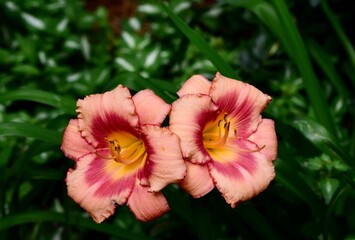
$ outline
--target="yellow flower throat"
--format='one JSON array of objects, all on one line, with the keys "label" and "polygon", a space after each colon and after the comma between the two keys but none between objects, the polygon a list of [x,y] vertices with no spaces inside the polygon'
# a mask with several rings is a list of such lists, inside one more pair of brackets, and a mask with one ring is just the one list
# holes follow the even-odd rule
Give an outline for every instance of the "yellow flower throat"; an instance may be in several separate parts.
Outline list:
[{"label": "yellow flower throat", "polygon": [[[207,124],[204,129],[203,132],[203,143],[205,148],[208,149],[214,149],[219,148],[224,146],[230,134],[231,123],[228,119],[227,113],[224,113],[224,115],[222,115],[214,121]],[[236,130],[234,129],[234,138],[236,135]]]},{"label": "yellow flower throat", "polygon": [[144,160],[147,155],[145,146],[142,140],[135,137],[130,134],[126,133],[116,133],[111,135],[106,139],[108,142],[108,148],[111,156],[101,156],[96,152],[97,155],[103,158],[108,159],[112,159],[119,163],[126,164],[130,164],[140,160]]}]

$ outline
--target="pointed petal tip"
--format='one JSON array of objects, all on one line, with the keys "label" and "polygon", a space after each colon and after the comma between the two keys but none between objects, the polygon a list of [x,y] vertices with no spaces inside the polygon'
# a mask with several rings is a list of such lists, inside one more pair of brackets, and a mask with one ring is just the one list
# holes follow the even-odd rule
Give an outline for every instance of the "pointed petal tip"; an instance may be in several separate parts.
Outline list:
[{"label": "pointed petal tip", "polygon": [[189,79],[185,81],[181,88],[177,93],[178,96],[181,97],[188,94],[203,94],[208,95],[210,91],[211,83],[209,80],[202,75],[194,75],[189,78]]}]

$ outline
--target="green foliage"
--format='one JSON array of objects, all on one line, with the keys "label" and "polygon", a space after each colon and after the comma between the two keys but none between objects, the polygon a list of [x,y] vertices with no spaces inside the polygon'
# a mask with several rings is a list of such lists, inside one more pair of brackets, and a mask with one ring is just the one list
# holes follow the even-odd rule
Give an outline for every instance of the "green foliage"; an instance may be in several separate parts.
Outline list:
[{"label": "green foliage", "polygon": [[[181,239],[185,238],[206,239],[353,239],[355,235],[355,170],[355,113],[354,109],[355,63],[351,24],[352,11],[345,0],[330,1],[258,0],[188,1],[131,1],[137,6],[133,16],[120,19],[120,34],[115,34],[109,21],[110,9],[102,6],[88,12],[84,1],[34,0],[29,1],[1,0],[0,7],[0,239]],[[167,215],[148,223],[138,222],[127,207],[118,207],[114,216],[99,226],[75,203],[67,195],[64,180],[68,169],[75,164],[60,151],[62,134],[70,119],[75,117],[76,100],[90,94],[103,92],[122,84],[130,88],[132,93],[148,87],[169,103],[177,99],[176,92],[184,81],[194,74],[200,73],[211,79],[216,72],[251,83],[273,98],[264,116],[275,120],[279,143],[278,158],[275,162],[276,178],[268,189],[253,199],[243,203],[233,209],[228,206],[217,191],[213,191],[203,198],[193,199],[174,185],[163,190],[172,209]]]}]

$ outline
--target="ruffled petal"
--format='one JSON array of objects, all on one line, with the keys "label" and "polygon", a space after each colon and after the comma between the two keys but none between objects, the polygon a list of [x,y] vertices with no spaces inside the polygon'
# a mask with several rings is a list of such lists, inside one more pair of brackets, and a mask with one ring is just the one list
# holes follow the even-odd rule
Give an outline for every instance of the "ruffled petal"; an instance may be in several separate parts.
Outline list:
[{"label": "ruffled petal", "polygon": [[188,94],[203,94],[208,95],[210,91],[211,86],[211,82],[207,80],[204,76],[200,75],[194,75],[188,79],[177,93],[179,97],[181,97]]},{"label": "ruffled petal", "polygon": [[263,112],[269,102],[271,101],[271,97],[263,93],[253,86],[243,82],[225,77],[218,73],[217,73],[212,83],[211,93],[210,94],[213,100],[223,113],[224,112],[228,114],[228,119],[232,119],[231,123],[231,127],[235,129],[237,132],[238,137],[244,138],[248,138],[257,128],[262,119],[260,113]]},{"label": "ruffled petal", "polygon": [[143,179],[143,185],[148,185],[150,186],[149,190],[154,192],[159,191],[167,185],[171,183],[175,183],[183,179],[186,173],[186,166],[181,154],[180,141],[177,135],[176,135],[166,128],[162,128],[154,125],[147,125],[142,127],[142,136],[147,152],[147,161],[141,173],[141,178],[149,181],[145,184]]},{"label": "ruffled petal", "polygon": [[253,197],[265,189],[269,184],[275,175],[274,167],[271,161],[263,154],[259,152],[249,152],[257,147],[249,142],[246,141],[235,144],[236,149],[229,149],[236,153],[234,159],[220,157],[218,160],[209,162],[208,165],[210,172],[216,186],[228,203],[233,207],[239,202],[247,200]]},{"label": "ruffled petal", "polygon": [[[103,159],[94,154],[88,154],[81,158],[77,163],[75,169],[69,169],[66,180],[68,192],[68,195],[91,215],[94,220],[99,223],[112,215],[117,204],[121,205],[126,203],[135,184],[137,171],[138,167],[120,164],[111,159]],[[106,153],[101,151],[100,155]]]},{"label": "ruffled petal", "polygon": [[102,147],[107,147],[107,136],[114,132],[125,131],[136,135],[138,124],[138,116],[136,113],[134,104],[131,96],[129,90],[121,85],[119,85],[114,90],[100,94],[96,94],[85,97],[84,100],[78,100],[77,104],[78,110],[77,108],[79,122],[78,125],[82,135],[88,142],[91,145],[95,148]]},{"label": "ruffled petal", "polygon": [[149,192],[149,188],[141,185],[137,182],[135,187],[127,203],[128,206],[135,215],[138,220],[143,221],[149,221],[161,216],[165,213],[170,210],[166,199],[161,192]]},{"label": "ruffled petal", "polygon": [[208,170],[207,165],[201,165],[195,164],[188,162],[186,162],[187,168],[187,173],[185,177],[179,184],[182,188],[188,192],[189,194],[195,198],[198,198],[203,196],[210,192],[214,187],[214,184]]},{"label": "ruffled petal", "polygon": [[277,153],[278,143],[276,134],[274,121],[269,119],[263,119],[259,126],[258,127],[257,131],[250,136],[249,139],[251,141],[258,145],[258,147],[263,149],[260,152],[264,154],[271,160],[275,160],[277,157]]},{"label": "ruffled petal", "polygon": [[92,148],[81,135],[78,128],[78,121],[77,119],[73,119],[71,120],[70,120],[68,125],[65,131],[64,132],[63,139],[61,147],[61,149],[67,157],[72,159],[76,161],[86,154],[90,153],[94,150]]},{"label": "ruffled petal", "polygon": [[218,116],[218,108],[213,103],[211,97],[205,95],[190,94],[192,95],[186,95],[180,98],[172,104],[172,109],[170,115],[170,129],[180,137],[183,156],[193,163],[197,163],[201,164],[211,160],[203,145],[202,132],[205,125],[209,122],[215,120]]},{"label": "ruffled petal", "polygon": [[153,91],[147,89],[138,92],[133,96],[133,100],[136,108],[137,113],[138,113],[141,125],[148,124],[152,124],[160,126],[166,117],[170,110],[171,106],[162,99],[156,95],[155,95]]}]

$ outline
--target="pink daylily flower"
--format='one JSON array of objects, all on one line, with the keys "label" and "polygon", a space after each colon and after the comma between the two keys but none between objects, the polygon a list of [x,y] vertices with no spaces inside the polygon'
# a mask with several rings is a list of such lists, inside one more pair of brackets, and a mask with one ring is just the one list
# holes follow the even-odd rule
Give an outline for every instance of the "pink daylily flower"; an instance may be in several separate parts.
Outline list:
[{"label": "pink daylily flower", "polygon": [[273,121],[269,119],[262,119],[261,114],[272,98],[246,83],[225,77],[217,73],[212,83],[200,75],[195,75],[186,81],[178,93],[180,98],[173,103],[170,115],[170,129],[181,138],[181,147],[187,166],[187,174],[184,180],[180,182],[180,186],[196,198],[203,196],[209,192],[216,186],[227,202],[233,207],[239,202],[247,200],[256,195],[267,187],[275,175],[273,163],[277,154],[277,140]]},{"label": "pink daylily flower", "polygon": [[132,97],[128,89],[120,85],[113,90],[100,94],[90,95],[77,102],[78,119],[71,119],[64,133],[61,149],[66,156],[76,161],[76,167],[68,171],[66,181],[69,196],[90,214],[98,224],[113,214],[116,206],[126,204],[140,221],[148,221],[160,216],[169,210],[167,201],[160,190],[169,184],[177,182],[184,178],[186,171],[186,166],[181,153],[179,138],[168,129],[160,126],[172,107],[148,89],[139,92]]}]

